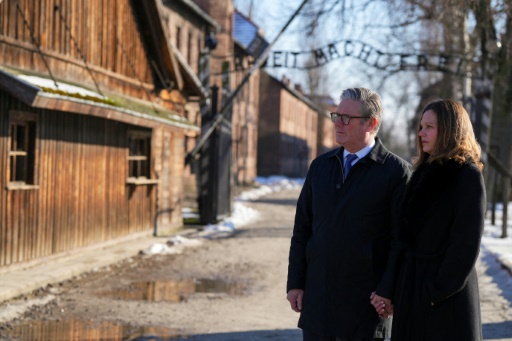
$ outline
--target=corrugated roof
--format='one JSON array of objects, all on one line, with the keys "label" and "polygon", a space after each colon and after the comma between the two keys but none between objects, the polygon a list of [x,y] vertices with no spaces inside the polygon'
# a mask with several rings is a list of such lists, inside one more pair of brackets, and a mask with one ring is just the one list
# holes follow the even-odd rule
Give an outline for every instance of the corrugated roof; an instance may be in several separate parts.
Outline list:
[{"label": "corrugated roof", "polygon": [[234,18],[233,37],[239,42],[242,47],[246,48],[250,45],[252,41],[257,35],[258,31],[258,27],[253,23],[249,21],[239,12],[235,11],[234,14]]},{"label": "corrugated roof", "polygon": [[248,18],[238,11],[235,10],[234,14],[233,27],[233,37],[237,43],[251,55],[257,57],[263,52],[268,45],[268,43],[259,33],[259,27]]}]

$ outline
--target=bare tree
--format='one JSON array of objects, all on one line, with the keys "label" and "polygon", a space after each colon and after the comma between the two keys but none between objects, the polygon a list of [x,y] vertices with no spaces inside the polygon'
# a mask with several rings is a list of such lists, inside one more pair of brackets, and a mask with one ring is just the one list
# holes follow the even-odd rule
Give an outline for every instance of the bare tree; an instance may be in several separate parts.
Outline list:
[{"label": "bare tree", "polygon": [[[388,52],[415,51],[439,52],[452,56],[462,56],[468,61],[460,74],[421,72],[409,73],[410,85],[417,89],[416,103],[409,119],[409,145],[415,139],[417,114],[426,102],[435,97],[451,97],[464,102],[476,125],[475,130],[482,146],[486,170],[487,186],[494,198],[494,187],[489,180],[490,169],[497,171],[502,183],[501,199],[504,204],[504,216],[501,236],[507,236],[506,226],[507,204],[509,199],[512,163],[512,138],[509,133],[512,129],[512,4],[509,0],[446,0],[442,1],[420,0],[366,0],[362,1],[348,0],[312,0],[312,4],[303,16],[307,30],[318,40],[324,35],[327,27],[331,30],[338,30],[340,36],[361,39],[385,47]],[[358,75],[374,83],[378,88],[388,90],[389,81],[396,82],[398,76],[390,72],[373,70],[364,65]],[[391,92],[397,106],[411,101],[413,96],[400,96],[395,88]],[[381,135],[386,136],[390,133],[383,131]],[[387,10],[384,16],[383,8]]]},{"label": "bare tree", "polygon": [[[489,151],[490,160],[494,170],[493,174],[488,178],[487,185],[491,190],[490,196],[494,204],[500,194],[503,205],[502,232],[502,238],[507,237],[507,219],[508,213],[507,204],[510,199],[510,195],[512,160],[512,138],[510,134],[512,127],[512,6],[509,2],[505,2],[502,8],[505,30],[500,38],[502,47],[496,51],[496,42],[498,38],[491,19],[483,13],[479,26],[482,33],[481,45],[486,44],[486,62],[484,71],[490,72],[494,77],[493,107],[492,126]],[[501,182],[501,186],[497,185]],[[497,192],[501,189],[501,193]]]},{"label": "bare tree", "polygon": [[[304,42],[305,49],[341,39],[357,39],[388,53],[441,53],[448,56],[463,57],[466,62],[458,74],[418,71],[398,72],[376,69],[357,61],[349,63],[345,57],[336,64],[343,64],[334,71],[330,65],[324,65],[328,72],[320,71],[310,72],[308,88],[312,93],[319,85],[343,87],[357,77],[360,83],[376,89],[384,95],[384,99],[391,99],[400,114],[400,120],[407,120],[407,142],[411,147],[415,145],[418,114],[427,101],[435,97],[451,97],[464,102],[465,106],[471,114],[477,136],[482,146],[489,197],[495,197],[494,179],[499,177],[502,185],[501,200],[504,204],[504,217],[501,236],[506,236],[506,204],[509,200],[512,163],[512,141],[509,133],[512,129],[512,5],[511,0],[445,0],[441,1],[423,0],[310,0],[308,7],[301,13],[302,23],[295,28],[295,33],[308,37]],[[396,121],[383,126],[382,136],[394,136],[385,129],[397,130]]]},{"label": "bare tree", "polygon": [[[489,197],[495,201],[500,193],[503,204],[502,237],[507,237],[507,204],[510,198],[510,185],[512,162],[512,139],[509,132],[512,128],[512,72],[511,61],[512,21],[510,1],[462,0],[449,0],[441,3],[417,0],[392,1],[392,5],[409,7],[411,13],[417,13],[416,17],[430,33],[437,32],[433,36],[427,33],[428,38],[425,46],[430,48],[435,47],[437,37],[439,48],[449,54],[461,54],[478,62],[468,64],[466,71],[467,77],[459,78],[444,74],[440,80],[423,87],[421,102],[426,101],[428,96],[449,96],[463,100],[470,108],[476,132],[483,149],[483,156],[487,166],[485,172]],[[417,21],[412,19],[404,19],[398,27]],[[503,186],[497,186],[499,177]],[[471,17],[473,25],[467,24]],[[496,192],[501,189],[501,193]]]}]

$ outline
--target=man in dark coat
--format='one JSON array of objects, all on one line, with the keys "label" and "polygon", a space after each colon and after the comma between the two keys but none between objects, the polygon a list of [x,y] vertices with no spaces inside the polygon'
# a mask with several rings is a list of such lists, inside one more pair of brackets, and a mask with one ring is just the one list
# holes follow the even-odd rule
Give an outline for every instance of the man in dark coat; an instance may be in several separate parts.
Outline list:
[{"label": "man in dark coat", "polygon": [[391,242],[397,227],[399,206],[410,171],[410,164],[388,151],[376,136],[381,123],[382,107],[379,96],[373,91],[363,88],[343,90],[340,104],[331,117],[335,124],[336,140],[342,147],[317,157],[311,164],[297,204],[293,235],[290,246],[287,291],[287,298],[293,310],[301,313],[298,325],[303,331],[303,340],[333,340],[352,341],[381,340],[390,336],[391,319],[380,317],[370,303],[370,295],[378,288],[383,300],[390,304],[384,297],[391,297],[395,272],[388,261],[391,256]]}]

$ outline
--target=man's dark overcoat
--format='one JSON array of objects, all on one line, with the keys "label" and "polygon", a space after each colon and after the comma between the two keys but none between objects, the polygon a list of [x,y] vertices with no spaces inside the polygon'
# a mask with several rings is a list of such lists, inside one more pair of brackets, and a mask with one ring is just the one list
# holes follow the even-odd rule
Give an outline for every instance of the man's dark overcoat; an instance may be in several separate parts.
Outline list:
[{"label": "man's dark overcoat", "polygon": [[442,164],[422,164],[413,174],[406,191],[400,238],[405,246],[404,256],[400,267],[394,299],[393,341],[469,341],[482,340],[479,294],[476,271],[474,266],[478,256],[484,221],[486,198],[482,173],[473,162],[461,165],[453,161],[447,161]]},{"label": "man's dark overcoat", "polygon": [[319,156],[312,162],[298,200],[293,235],[290,248],[287,290],[304,289],[303,306],[298,327],[320,335],[344,337],[371,337],[375,334],[380,337],[389,336],[391,321],[379,318],[369,299],[371,293],[378,287],[383,294],[391,295],[394,274],[391,268],[386,269],[392,235],[392,229],[398,222],[399,203],[405,190],[405,186],[410,174],[410,165],[386,149],[377,137],[376,144],[369,154],[354,165],[344,181],[343,176],[343,147]]}]

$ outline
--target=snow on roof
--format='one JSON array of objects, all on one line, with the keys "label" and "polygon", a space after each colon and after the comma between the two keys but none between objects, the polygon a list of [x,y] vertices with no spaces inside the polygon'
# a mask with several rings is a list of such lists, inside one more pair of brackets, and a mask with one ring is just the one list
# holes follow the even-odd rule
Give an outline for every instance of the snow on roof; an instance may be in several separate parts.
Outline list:
[{"label": "snow on roof", "polygon": [[77,86],[65,83],[54,81],[50,79],[36,76],[28,75],[17,75],[17,77],[31,84],[42,88],[46,88],[50,89],[63,91],[72,94],[77,94],[86,97],[94,97],[100,99],[106,99],[106,97],[82,87]]}]

